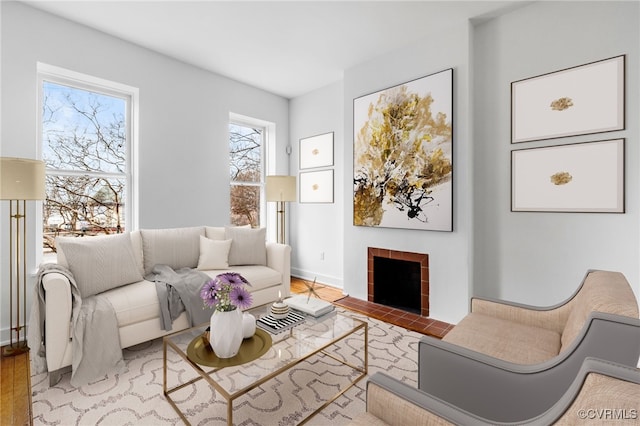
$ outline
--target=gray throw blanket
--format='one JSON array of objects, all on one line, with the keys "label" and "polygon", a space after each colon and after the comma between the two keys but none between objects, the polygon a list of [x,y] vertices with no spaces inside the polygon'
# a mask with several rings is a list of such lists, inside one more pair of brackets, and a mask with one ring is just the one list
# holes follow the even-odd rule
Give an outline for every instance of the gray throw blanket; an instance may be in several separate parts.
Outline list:
[{"label": "gray throw blanket", "polygon": [[37,275],[37,279],[32,304],[28,332],[28,344],[31,349],[31,356],[37,373],[45,372],[47,368],[45,357],[44,335],[45,309],[45,292],[43,286],[43,278],[46,274],[55,272],[63,275],[71,282],[72,305],[72,312],[70,320],[72,328],[72,348],[73,354],[71,384],[78,387],[98,378],[109,372],[116,372],[125,367],[121,350],[116,316],[113,308],[108,299],[99,295],[92,296],[82,299],[75,280],[71,272],[66,268],[58,264],[51,263],[41,265]]},{"label": "gray throw blanket", "polygon": [[199,293],[203,284],[212,279],[206,273],[190,268],[183,268],[175,270],[166,265],[155,265],[145,279],[155,283],[160,305],[162,329],[168,331],[172,330],[172,322],[186,309],[192,327],[209,321],[212,313],[211,309],[203,309],[204,305]]}]

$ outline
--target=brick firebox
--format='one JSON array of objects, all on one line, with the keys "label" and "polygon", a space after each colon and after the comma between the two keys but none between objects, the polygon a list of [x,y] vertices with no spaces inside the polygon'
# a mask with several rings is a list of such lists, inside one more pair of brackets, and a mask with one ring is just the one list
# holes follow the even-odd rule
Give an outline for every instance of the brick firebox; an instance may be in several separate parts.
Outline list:
[{"label": "brick firebox", "polygon": [[420,293],[421,302],[420,315],[424,317],[429,317],[429,275],[428,254],[398,251],[380,248],[375,248],[369,247],[368,251],[367,268],[368,302],[375,302],[374,293],[374,258],[379,257],[420,263]]}]

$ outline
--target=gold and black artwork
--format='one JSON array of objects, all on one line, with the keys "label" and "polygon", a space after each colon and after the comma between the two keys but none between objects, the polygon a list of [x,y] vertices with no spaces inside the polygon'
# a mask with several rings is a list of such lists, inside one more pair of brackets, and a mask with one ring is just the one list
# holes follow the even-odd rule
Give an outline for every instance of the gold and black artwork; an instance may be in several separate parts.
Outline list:
[{"label": "gold and black artwork", "polygon": [[363,226],[452,231],[452,144],[453,136],[452,113],[453,69],[444,71],[358,98],[354,100],[354,225]]}]

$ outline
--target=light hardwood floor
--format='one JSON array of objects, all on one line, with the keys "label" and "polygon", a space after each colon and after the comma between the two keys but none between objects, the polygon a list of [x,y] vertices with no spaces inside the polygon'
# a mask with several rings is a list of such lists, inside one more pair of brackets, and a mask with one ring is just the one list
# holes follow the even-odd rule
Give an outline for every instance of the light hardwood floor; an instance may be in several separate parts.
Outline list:
[{"label": "light hardwood floor", "polygon": [[1,399],[0,406],[0,425],[32,425],[31,400],[30,377],[29,352],[27,352],[11,357],[4,357],[0,358],[0,370],[1,368],[0,381]]},{"label": "light hardwood floor", "polygon": [[294,277],[291,277],[291,293],[308,293],[308,286],[312,286],[320,298],[330,302],[334,302],[344,297],[342,290],[329,286],[322,284],[317,283],[313,286],[313,281],[309,281]]}]

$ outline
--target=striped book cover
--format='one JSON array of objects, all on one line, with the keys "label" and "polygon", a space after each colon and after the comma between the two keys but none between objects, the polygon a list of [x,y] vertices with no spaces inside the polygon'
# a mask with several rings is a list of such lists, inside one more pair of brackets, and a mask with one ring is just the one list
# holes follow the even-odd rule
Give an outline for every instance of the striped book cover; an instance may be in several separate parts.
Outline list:
[{"label": "striped book cover", "polygon": [[290,311],[286,318],[282,319],[276,319],[270,314],[269,314],[258,319],[256,323],[261,328],[273,334],[278,334],[304,322],[305,322],[305,318],[302,314],[292,311]]}]

